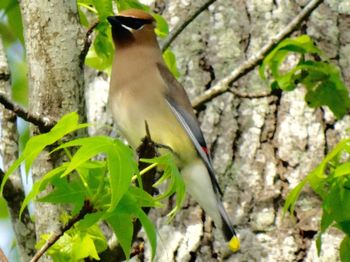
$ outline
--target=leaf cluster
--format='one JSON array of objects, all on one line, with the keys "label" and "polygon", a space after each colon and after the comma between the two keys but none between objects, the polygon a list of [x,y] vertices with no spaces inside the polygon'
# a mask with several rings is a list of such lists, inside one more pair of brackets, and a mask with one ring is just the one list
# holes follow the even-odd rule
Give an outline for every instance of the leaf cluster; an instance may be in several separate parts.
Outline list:
[{"label": "leaf cluster", "polygon": [[[74,139],[63,143],[62,138],[81,128],[86,128],[88,124],[78,124],[78,116],[75,112],[66,115],[47,133],[30,138],[21,156],[8,170],[1,185],[1,192],[11,173],[24,163],[26,171],[29,171],[35,160],[41,152],[49,147],[54,149],[50,151],[50,155],[62,150],[69,159],[50,171],[34,184],[32,190],[26,197],[21,208],[21,214],[25,207],[50,185],[53,189],[37,200],[57,204],[64,204],[70,206],[71,212],[62,219],[66,224],[70,217],[77,215],[87,200],[93,207],[93,212],[86,215],[71,229],[64,234],[50,249],[49,253],[55,261],[78,261],[87,257],[98,259],[98,253],[107,248],[106,240],[98,226],[99,221],[103,220],[107,222],[113,230],[127,258],[130,254],[134,227],[133,222],[137,219],[141,222],[150,242],[152,249],[152,258],[155,254],[156,244],[156,232],[155,227],[142,209],[146,207],[161,207],[160,200],[177,193],[176,206],[171,215],[179,209],[183,201],[185,193],[184,183],[171,154],[167,154],[154,159],[146,159],[142,161],[153,164],[148,168],[160,167],[164,172],[154,187],[167,180],[171,181],[163,194],[153,197],[141,188],[136,186],[133,182],[148,170],[141,170],[140,173],[132,150],[120,141],[107,136],[100,136]],[[38,245],[39,247],[47,240],[48,236],[44,235]]]},{"label": "leaf cluster", "polygon": [[288,194],[284,208],[284,212],[289,210],[293,215],[296,203],[305,185],[309,185],[317,195],[319,195],[322,200],[322,208],[323,212],[321,220],[320,229],[317,240],[317,249],[319,254],[321,250],[322,240],[322,235],[330,226],[334,226],[343,232],[345,236],[340,246],[340,257],[343,262],[350,262],[350,175],[350,139],[344,139],[333,149],[315,169],[311,172]]},{"label": "leaf cluster", "polygon": [[[349,92],[342,79],[339,69],[327,60],[321,50],[317,48],[310,37],[306,35],[302,35],[293,39],[288,38],[279,43],[264,59],[259,69],[259,73],[263,79],[267,79],[268,74],[272,79],[270,85],[272,89],[280,89],[286,91],[294,90],[301,83],[306,89],[305,100],[310,107],[314,108],[327,105],[337,118],[341,118],[350,110],[350,103]],[[282,70],[284,63],[293,54],[297,60],[296,65],[289,70]]]}]

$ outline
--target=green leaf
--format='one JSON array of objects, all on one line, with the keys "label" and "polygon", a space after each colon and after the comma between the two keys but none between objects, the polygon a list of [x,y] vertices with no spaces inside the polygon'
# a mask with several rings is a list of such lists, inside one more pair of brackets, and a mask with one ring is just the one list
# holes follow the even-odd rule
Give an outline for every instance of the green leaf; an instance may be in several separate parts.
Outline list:
[{"label": "green leaf", "polygon": [[115,0],[115,1],[117,5],[118,12],[120,12],[127,9],[140,9],[145,11],[148,12],[150,11],[150,8],[146,5],[143,4],[136,0]]},{"label": "green leaf", "polygon": [[342,164],[336,167],[335,171],[334,172],[334,176],[337,177],[348,175],[350,175],[350,162],[349,162]]},{"label": "green leaf", "polygon": [[131,186],[129,189],[129,193],[134,197],[137,202],[139,206],[144,207],[162,207],[163,205],[159,202],[155,200],[152,196],[145,191],[135,186]]},{"label": "green leaf", "polygon": [[109,150],[112,145],[114,140],[112,138],[104,136],[95,136],[97,137],[78,138],[65,143],[56,148],[53,152],[64,148],[76,146],[81,146],[74,155],[71,160],[66,170],[61,176],[66,176],[74,170],[86,163],[87,161],[96,156]]},{"label": "green leaf", "polygon": [[283,216],[289,209],[289,212],[293,215],[294,213],[295,205],[300,195],[302,190],[306,184],[307,183],[307,179],[303,179],[290,193],[288,193],[283,210]]},{"label": "green leaf", "polygon": [[84,203],[84,199],[88,196],[88,193],[81,181],[76,179],[68,182],[65,178],[63,179],[58,177],[50,183],[54,186],[54,190],[50,192],[46,195],[37,200],[43,202],[48,202],[58,204],[58,203],[67,204],[73,204],[75,208],[75,214],[80,210]]},{"label": "green leaf", "polygon": [[135,212],[143,227],[145,231],[151,246],[152,250],[152,260],[154,259],[156,250],[157,243],[157,239],[156,230],[154,225],[142,209],[139,208],[135,210]]},{"label": "green leaf", "polygon": [[324,205],[323,207],[323,211],[321,221],[320,230],[321,228],[321,233],[324,233],[333,222],[334,220],[332,214],[328,212],[329,208],[328,210]]},{"label": "green leaf", "polygon": [[96,34],[95,39],[93,44],[90,48],[85,60],[85,63],[89,66],[98,70],[102,70],[109,74],[110,74],[110,69],[113,61],[114,53],[114,49],[110,32],[110,26],[106,20],[102,20],[95,28]]},{"label": "green leaf", "polygon": [[102,218],[105,213],[106,212],[101,211],[99,212],[98,212],[86,214],[82,220],[80,220],[76,226],[77,229],[80,230],[86,230],[88,229],[95,224]]},{"label": "green leaf", "polygon": [[176,61],[176,59],[174,54],[169,48],[163,53],[163,57],[166,64],[169,69],[173,75],[177,78],[181,75],[180,74],[177,68]]},{"label": "green leaf", "polygon": [[339,222],[337,225],[337,227],[347,235],[350,236],[350,221],[341,221],[343,222]]},{"label": "green leaf", "polygon": [[317,255],[320,256],[322,243],[322,235],[323,234],[319,233],[316,239],[316,245],[317,251]]},{"label": "green leaf", "polygon": [[92,238],[89,235],[85,234],[81,234],[80,238],[76,238],[74,242],[74,246],[73,250],[72,255],[75,261],[89,257],[99,260],[99,257]]},{"label": "green leaf", "polygon": [[9,168],[5,175],[1,185],[0,192],[2,195],[4,185],[10,175],[20,166],[23,161],[25,161],[25,169],[27,173],[28,173],[31,166],[36,157],[43,151],[45,147],[54,143],[68,134],[76,130],[87,127],[87,124],[78,124],[78,115],[75,111],[62,117],[60,121],[47,133],[39,135],[33,137],[28,141],[24,150],[22,154]]},{"label": "green leaf", "polygon": [[[115,140],[112,148],[107,153],[107,163],[109,171],[109,175],[111,188],[111,204],[109,210],[113,210],[118,204],[120,200],[127,191],[130,186],[131,182],[132,176],[138,172],[137,164],[134,158],[134,154],[132,150],[119,141]],[[119,163],[119,165],[116,164]]]},{"label": "green leaf", "polygon": [[307,92],[305,99],[309,106],[314,108],[319,107],[324,105],[328,106],[335,116],[339,119],[346,115],[350,108],[350,101],[349,94],[346,87],[338,84],[334,82],[329,79],[317,85],[312,89]]},{"label": "green leaf", "polygon": [[121,142],[105,136],[95,136],[97,137],[83,138],[76,139],[63,144],[54,150],[62,149],[66,147],[81,146],[72,158],[71,161],[62,176],[67,175],[98,154],[105,153],[107,154],[107,161],[111,190],[111,197],[110,210],[114,209],[117,205],[119,201],[126,192],[130,186],[132,177],[137,171],[137,165],[134,159],[134,154],[132,150]]},{"label": "green leaf", "polygon": [[172,154],[166,154],[159,157],[151,159],[141,159],[142,162],[149,163],[157,163],[164,170],[162,177],[152,186],[156,187],[170,179],[169,184],[168,182],[168,187],[165,192],[156,197],[156,200],[161,200],[170,196],[174,193],[176,193],[176,204],[174,208],[170,212],[168,215],[171,220],[176,213],[176,212],[181,209],[183,202],[185,198],[185,184],[182,176],[178,170],[173,156]]},{"label": "green leaf", "polygon": [[130,257],[131,244],[132,244],[133,229],[132,216],[129,214],[118,214],[116,213],[114,214],[105,220],[111,225],[111,226],[117,237],[118,241],[122,247],[123,250],[127,261]]},{"label": "green leaf", "polygon": [[342,262],[350,262],[350,240],[349,236],[345,236],[342,242],[341,241],[340,250],[340,257]]},{"label": "green leaf", "polygon": [[107,16],[113,15],[112,2],[111,0],[92,0],[92,2],[96,9],[97,10],[100,21],[104,20],[108,17]]},{"label": "green leaf", "polygon": [[32,200],[43,190],[46,188],[47,184],[51,182],[54,178],[58,176],[64,172],[68,165],[64,164],[52,170],[45,175],[39,180],[35,182],[30,192],[25,198],[23,202],[20,210],[19,217],[21,217],[22,213],[29,203]]},{"label": "green leaf", "polygon": [[[54,262],[80,261],[86,258],[93,258],[99,260],[98,253],[104,251],[107,247],[107,243],[105,237],[99,228],[96,224],[85,230],[77,230],[73,228],[66,232],[50,248],[47,252],[48,255],[50,255]],[[41,239],[36,246],[36,248],[40,248],[50,237],[49,233],[41,236]]]},{"label": "green leaf", "polygon": [[165,38],[169,33],[169,27],[167,22],[161,15],[155,14],[153,12],[152,16],[155,18],[157,26],[156,25],[155,31],[158,36],[162,38]]},{"label": "green leaf", "polygon": [[331,213],[333,218],[336,222],[340,222],[350,220],[350,190],[344,189],[341,183],[337,182],[339,183],[332,183],[329,193],[326,199],[325,198],[325,203],[329,209],[329,213]]}]

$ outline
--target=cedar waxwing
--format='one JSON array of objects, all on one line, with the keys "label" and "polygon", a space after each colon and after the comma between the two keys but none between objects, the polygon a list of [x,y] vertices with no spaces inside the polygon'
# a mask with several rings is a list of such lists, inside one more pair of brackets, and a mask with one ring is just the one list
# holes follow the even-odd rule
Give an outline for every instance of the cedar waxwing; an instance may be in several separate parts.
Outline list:
[{"label": "cedar waxwing", "polygon": [[148,124],[152,140],[156,143],[170,147],[176,157],[179,169],[184,179],[187,191],[213,219],[216,226],[221,229],[230,249],[235,252],[239,249],[240,244],[233,227],[220,199],[222,193],[215,177],[208,149],[188,97],[184,89],[167,68],[163,59],[154,30],[155,26],[155,20],[151,15],[141,10],[130,9],[122,12],[117,16],[108,17],[108,21],[112,26],[112,35],[115,46],[116,52],[112,68],[109,96],[109,104],[114,118],[121,132],[126,138],[132,147],[136,149],[141,143],[141,139],[146,136],[145,121]]}]

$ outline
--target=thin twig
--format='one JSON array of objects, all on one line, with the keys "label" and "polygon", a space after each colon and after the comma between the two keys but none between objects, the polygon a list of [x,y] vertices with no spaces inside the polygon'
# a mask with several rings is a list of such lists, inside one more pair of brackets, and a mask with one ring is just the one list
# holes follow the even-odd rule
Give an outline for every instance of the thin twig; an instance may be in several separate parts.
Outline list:
[{"label": "thin twig", "polygon": [[87,31],[85,35],[84,45],[79,57],[80,61],[80,67],[82,68],[84,64],[86,56],[92,43],[92,39],[91,34],[92,36],[93,31],[99,23],[99,21],[97,21],[93,23]]},{"label": "thin twig", "polygon": [[217,0],[208,0],[206,1],[205,1],[203,5],[202,5],[191,13],[190,14],[187,19],[186,19],[171,32],[170,33],[166,40],[165,40],[161,49],[163,53],[168,47],[169,47],[178,36],[194,19],[205,10],[212,4]]},{"label": "thin twig", "polygon": [[244,92],[234,89],[233,90],[232,88],[227,91],[240,98],[254,99],[255,98],[262,98],[267,97],[273,95],[271,91],[262,92],[258,93]]},{"label": "thin twig", "polygon": [[311,0],[297,16],[280,32],[269,40],[270,41],[257,52],[257,53],[236,69],[227,76],[221,80],[214,86],[193,100],[192,104],[194,108],[198,109],[210,100],[222,94],[230,89],[232,83],[255,68],[259,63],[261,63],[265,55],[271,51],[278,43],[288,36],[297,29],[298,25],[306,19],[312,12],[315,9],[324,1],[322,0]]},{"label": "thin twig", "polygon": [[37,126],[42,133],[48,132],[56,123],[53,121],[47,118],[41,116],[37,116],[33,114],[30,113],[21,107],[15,104],[4,94],[0,93],[0,103],[7,109],[13,112],[19,117]]},{"label": "thin twig", "polygon": [[50,247],[56,243],[61,236],[71,228],[78,222],[83,219],[85,215],[95,212],[95,211],[89,200],[85,200],[84,204],[82,208],[79,213],[75,217],[71,218],[68,222],[60,231],[53,234],[38,251],[33,257],[30,262],[34,262],[38,261],[41,257]]}]

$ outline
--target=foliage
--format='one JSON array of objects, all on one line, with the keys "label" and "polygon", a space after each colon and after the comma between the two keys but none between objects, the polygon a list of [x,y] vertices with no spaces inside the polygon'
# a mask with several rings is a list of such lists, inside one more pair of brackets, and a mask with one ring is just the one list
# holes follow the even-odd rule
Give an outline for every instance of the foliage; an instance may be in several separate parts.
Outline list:
[{"label": "foliage", "polygon": [[[309,36],[303,35],[292,39],[289,38],[282,41],[265,57],[259,69],[260,74],[263,79],[267,79],[267,72],[272,79],[270,85],[272,89],[280,89],[284,91],[289,91],[293,90],[301,83],[306,89],[305,100],[310,107],[328,106],[337,118],[341,118],[350,110],[350,103],[349,92],[342,79],[339,69],[334,65],[329,63],[320,49],[318,49]],[[343,231],[345,235],[344,239],[340,247],[340,256],[343,261],[349,261],[350,253],[349,245],[350,227],[350,163],[349,159],[350,147],[350,138],[340,142],[325,158],[320,165],[304,178],[288,195],[285,203],[284,212],[289,211],[293,215],[296,203],[305,185],[310,185],[313,190],[319,195],[322,200],[322,204],[323,214],[321,220],[320,231],[318,235],[317,243],[318,253],[320,253],[322,242],[322,235],[330,226],[334,226]],[[283,70],[284,63],[291,55],[292,54],[297,61],[295,66],[288,70]]]},{"label": "foliage", "polygon": [[[155,186],[159,185],[167,179],[171,181],[164,193],[154,198],[141,188],[135,186],[133,182],[138,176],[142,175],[146,171],[138,171],[137,164],[132,150],[121,142],[110,137],[100,136],[74,139],[67,142],[62,142],[63,138],[82,128],[86,128],[87,124],[79,124],[77,113],[70,113],[62,118],[49,132],[30,138],[21,156],[9,169],[5,176],[1,185],[1,191],[10,174],[24,162],[26,170],[30,169],[34,161],[45,148],[54,148],[49,154],[54,154],[62,151],[66,153],[68,160],[49,172],[33,185],[31,192],[26,197],[22,206],[21,211],[44,190],[50,185],[54,189],[37,200],[57,204],[65,204],[72,207],[71,217],[78,214],[87,200],[92,204],[94,212],[85,216],[50,249],[49,253],[55,261],[74,261],[88,257],[98,259],[98,253],[104,250],[107,246],[102,233],[96,224],[103,219],[108,222],[115,233],[127,257],[129,257],[133,232],[133,221],[137,218],[141,223],[149,239],[152,249],[152,254],[154,258],[156,246],[156,234],[155,227],[141,208],[148,207],[157,207],[161,206],[159,201],[177,192],[177,200],[175,209],[169,214],[172,215],[181,207],[185,193],[185,187],[181,176],[175,165],[173,157],[170,153],[154,159],[143,159],[147,163],[152,163],[151,168],[160,167],[164,172]],[[39,246],[49,237],[43,235],[42,240],[38,245]],[[69,219],[65,217],[64,223]],[[102,160],[96,160],[96,156]]]},{"label": "foliage", "polygon": [[[93,13],[93,20],[99,20],[97,27],[95,28],[96,34],[93,44],[88,53],[85,62],[87,65],[100,71],[104,71],[109,74],[110,72],[114,54],[112,37],[110,31],[110,26],[107,20],[108,16],[114,15],[112,0],[97,1],[99,0],[78,0],[79,12],[81,23],[88,28],[92,22],[89,22],[87,12]],[[157,26],[155,30],[156,34],[160,37],[163,38],[167,36],[169,32],[169,28],[167,22],[161,15],[153,13],[152,12],[151,8],[146,5],[142,4],[136,0],[115,0],[115,3],[119,12],[131,8],[140,9],[145,11],[151,13],[156,21]],[[164,60],[171,71],[177,78],[179,74],[177,69],[175,57],[171,50],[167,49],[163,56]],[[89,14],[90,18],[91,14]]]},{"label": "foliage", "polygon": [[[349,92],[342,79],[339,69],[334,65],[329,63],[324,57],[323,53],[315,45],[309,36],[303,35],[292,39],[289,38],[282,41],[265,57],[260,67],[259,71],[262,78],[266,79],[267,70],[273,79],[270,84],[272,89],[281,89],[285,91],[289,91],[294,90],[300,83],[306,88],[307,92],[305,96],[305,100],[310,107],[328,106],[337,118],[343,117],[350,110],[350,103]],[[291,54],[298,55],[297,64],[288,71],[281,70],[284,62]],[[307,55],[311,57],[308,60]],[[324,60],[318,61],[320,59]]]},{"label": "foliage", "polygon": [[4,46],[9,64],[11,75],[12,96],[15,101],[23,105],[27,105],[28,97],[27,70],[27,65],[25,60],[24,45],[23,31],[22,20],[19,4],[17,0],[2,0],[0,3],[0,34],[2,42]]},{"label": "foliage", "polygon": [[299,183],[288,195],[285,203],[284,212],[289,211],[293,214],[295,208],[296,202],[300,195],[302,190],[305,185],[310,185],[314,192],[319,195],[322,200],[322,206],[323,212],[321,220],[320,230],[317,241],[317,245],[318,253],[320,253],[322,242],[322,235],[330,226],[334,226],[343,232],[345,236],[340,247],[340,254],[342,261],[349,261],[350,255],[349,243],[350,231],[350,160],[349,156],[350,152],[350,139],[345,139],[340,142],[325,158],[322,162]]}]

